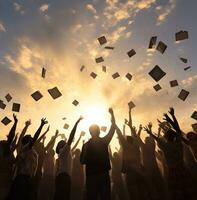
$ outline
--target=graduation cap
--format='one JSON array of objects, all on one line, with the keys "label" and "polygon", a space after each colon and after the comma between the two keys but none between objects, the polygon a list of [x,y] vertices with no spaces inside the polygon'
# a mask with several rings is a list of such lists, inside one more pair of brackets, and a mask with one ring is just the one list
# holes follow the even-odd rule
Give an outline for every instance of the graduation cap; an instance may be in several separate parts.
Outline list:
[{"label": "graduation cap", "polygon": [[105,72],[106,72],[106,66],[102,66],[102,71]]},{"label": "graduation cap", "polygon": [[135,55],[136,53],[134,49],[133,49],[128,52],[127,53],[129,57],[131,57]]},{"label": "graduation cap", "polygon": [[8,93],[5,97],[5,99],[8,101],[6,102],[10,102],[12,100],[12,96]]},{"label": "graduation cap", "polygon": [[11,121],[8,117],[4,117],[1,121],[6,127]]},{"label": "graduation cap", "polygon": [[99,57],[95,59],[96,63],[100,63],[105,61],[104,60],[103,57]]},{"label": "graduation cap", "polygon": [[101,126],[101,131],[106,132],[107,128],[106,126]]},{"label": "graduation cap", "polygon": [[17,103],[13,103],[12,110],[14,112],[19,112],[20,110],[20,104]]},{"label": "graduation cap", "polygon": [[187,66],[189,67],[184,68],[184,71],[186,71],[191,68],[191,66]]},{"label": "graduation cap", "polygon": [[158,91],[162,89],[160,85],[158,84],[157,84],[154,86],[152,87],[156,90],[154,91]]},{"label": "graduation cap", "polygon": [[42,78],[45,78],[46,74],[46,70],[43,66],[42,71]]},{"label": "graduation cap", "polygon": [[59,91],[57,87],[55,87],[51,89],[48,89],[49,94],[50,94],[53,99],[60,98],[58,97],[62,96],[61,92]]},{"label": "graduation cap", "polygon": [[105,36],[102,36],[98,38],[98,40],[101,46],[102,45],[104,44],[107,43],[107,40]]},{"label": "graduation cap", "polygon": [[71,103],[76,106],[80,103],[76,100],[75,100]]},{"label": "graduation cap", "polygon": [[85,68],[84,64],[82,67],[81,65],[80,71],[82,72]]},{"label": "graduation cap", "polygon": [[63,128],[66,129],[70,128],[69,127],[69,124],[65,123]]},{"label": "graduation cap", "polygon": [[115,48],[110,46],[105,46],[105,49],[113,50]]},{"label": "graduation cap", "polygon": [[193,131],[197,133],[197,123],[191,125],[193,130]]},{"label": "graduation cap", "polygon": [[183,89],[182,89],[178,96],[178,98],[179,98],[184,101],[185,101],[189,94],[189,92]]},{"label": "graduation cap", "polygon": [[197,120],[197,111],[194,111],[192,115],[191,114],[191,118],[192,118],[196,120]]},{"label": "graduation cap", "polygon": [[157,82],[165,76],[166,74],[157,64],[149,73],[150,76]]},{"label": "graduation cap", "polygon": [[125,77],[130,81],[131,81],[132,77],[133,76],[129,73],[127,73]]},{"label": "graduation cap", "polygon": [[137,106],[131,101],[128,103],[129,108],[131,109]]},{"label": "graduation cap", "polygon": [[176,33],[175,34],[175,39],[176,41],[180,41],[183,40],[188,39],[189,35],[188,36],[188,31],[180,31]]},{"label": "graduation cap", "polygon": [[182,58],[181,56],[180,60],[184,63],[187,63],[189,61],[185,58]]},{"label": "graduation cap", "polygon": [[155,47],[156,46],[157,36],[152,36],[154,37],[151,37],[148,48],[151,49]]},{"label": "graduation cap", "polygon": [[178,86],[178,81],[176,80],[172,80],[171,82],[170,80],[170,85],[171,87],[175,87]]},{"label": "graduation cap", "polygon": [[165,51],[167,47],[166,43],[165,45],[161,40],[158,44],[156,49],[161,53],[163,54]]},{"label": "graduation cap", "polygon": [[5,105],[1,99],[0,104],[0,108],[4,110],[6,107],[6,103]]},{"label": "graduation cap", "polygon": [[36,101],[40,100],[43,96],[40,92],[41,91],[38,91],[34,92],[32,95],[31,93],[32,98]]},{"label": "graduation cap", "polygon": [[94,79],[97,77],[97,74],[93,72],[91,72],[90,76]]},{"label": "graduation cap", "polygon": [[117,72],[112,75],[113,79],[115,79],[119,77],[120,77],[119,73]]}]

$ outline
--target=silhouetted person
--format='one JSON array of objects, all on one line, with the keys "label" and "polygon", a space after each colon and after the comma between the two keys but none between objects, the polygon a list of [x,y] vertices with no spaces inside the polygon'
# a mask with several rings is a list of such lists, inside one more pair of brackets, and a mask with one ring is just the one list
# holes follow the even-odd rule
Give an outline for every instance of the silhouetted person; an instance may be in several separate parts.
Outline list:
[{"label": "silhouetted person", "polygon": [[77,148],[77,146],[79,143],[81,139],[85,134],[85,133],[86,132],[82,131],[76,143],[72,148],[72,155],[73,159],[72,172],[71,181],[72,179],[71,194],[71,199],[73,200],[77,200],[75,199],[81,200],[83,199],[84,183],[84,179],[85,179],[84,175],[84,171],[83,167],[80,162],[80,156],[81,152],[80,149]]},{"label": "silhouetted person", "polygon": [[167,176],[169,195],[170,195],[170,199],[175,200],[183,200],[188,199],[193,200],[194,198],[193,188],[192,184],[191,177],[187,169],[183,160],[183,152],[182,137],[180,128],[177,120],[174,114],[174,110],[172,107],[169,112],[172,118],[172,119],[166,114],[164,114],[165,120],[170,124],[172,128],[167,129],[164,136],[165,138],[166,139],[162,139],[154,135],[148,127],[144,129],[157,141],[159,148],[163,151],[168,169],[168,178]]},{"label": "silhouetted person", "polygon": [[13,115],[14,121],[14,123],[7,137],[7,140],[0,141],[0,199],[4,200],[6,196],[7,196],[11,185],[12,179],[12,170],[14,161],[14,157],[12,147],[15,136],[16,128],[18,121],[18,120],[15,115]]},{"label": "silhouetted person", "polygon": [[40,185],[40,181],[42,180],[42,169],[44,158],[46,154],[44,144],[41,142],[47,133],[48,133],[50,126],[48,126],[48,127],[44,133],[39,137],[35,143],[34,148],[36,152],[38,155],[38,163],[35,176],[34,176],[33,180],[33,184],[32,188],[33,186],[32,196],[32,200],[34,199],[36,200],[38,198],[38,194]]},{"label": "silhouetted person", "polygon": [[[43,170],[42,177],[42,178],[39,189],[39,195],[38,199],[41,200],[52,200],[54,195],[55,179],[55,152],[53,149],[54,146],[57,138],[59,135],[58,136],[59,131],[57,129],[55,135],[51,137],[51,139],[46,146],[45,148],[44,146],[45,152],[45,156],[43,161],[42,172]],[[44,141],[41,143],[43,143]]]},{"label": "silhouetted person", "polygon": [[83,198],[84,183],[85,179],[84,175],[84,171],[83,167],[80,162],[80,156],[81,152],[80,149],[76,149],[73,153],[74,158],[73,159],[72,177],[72,200],[82,200]]},{"label": "silhouetted person", "polygon": [[111,198],[110,177],[109,172],[111,168],[108,150],[108,146],[114,134],[115,130],[115,119],[114,114],[112,109],[108,109],[111,115],[111,127],[108,134],[105,137],[101,138],[99,137],[100,133],[100,129],[98,125],[91,125],[89,129],[92,138],[86,143],[85,143],[82,148],[81,158],[80,159],[82,165],[83,163],[86,167],[86,184],[87,200],[96,200],[100,197],[101,200],[110,200]]},{"label": "silhouetted person", "polygon": [[67,144],[65,140],[61,140],[57,145],[56,150],[57,155],[58,153],[58,157],[56,161],[56,172],[55,185],[55,189],[54,200],[68,200],[70,199],[71,187],[71,164],[72,160],[71,153],[71,144],[73,141],[76,131],[78,124],[81,120],[82,118],[80,117],[78,121],[75,124],[71,132]]},{"label": "silhouetted person", "polygon": [[[143,165],[145,169],[148,183],[149,183],[149,187],[151,191],[151,195],[153,199],[165,199],[164,184],[159,168],[157,163],[155,150],[156,146],[154,139],[150,136],[149,136],[145,138],[145,142],[141,141],[140,134],[137,136],[138,138],[142,153]],[[149,123],[148,125],[150,130],[152,130],[152,123]],[[142,126],[139,127],[142,129]]]},{"label": "silhouetted person", "polygon": [[18,154],[16,158],[15,165],[15,170],[14,179],[9,193],[8,200],[14,200],[18,199],[23,200],[27,200],[31,199],[31,193],[33,189],[32,186],[32,179],[35,175],[37,167],[38,161],[38,156],[33,147],[40,134],[43,127],[47,123],[46,119],[42,119],[41,121],[41,125],[40,126],[34,135],[32,139],[31,135],[27,135],[22,138],[21,145],[22,143],[21,149]]},{"label": "silhouetted person", "polygon": [[112,191],[112,199],[114,199],[123,200],[121,199],[127,200],[127,194],[125,189],[125,185],[123,179],[121,171],[122,166],[121,157],[119,153],[114,151],[113,156],[111,150],[109,147],[110,154],[110,158],[112,165],[112,170],[111,175],[113,184]]}]

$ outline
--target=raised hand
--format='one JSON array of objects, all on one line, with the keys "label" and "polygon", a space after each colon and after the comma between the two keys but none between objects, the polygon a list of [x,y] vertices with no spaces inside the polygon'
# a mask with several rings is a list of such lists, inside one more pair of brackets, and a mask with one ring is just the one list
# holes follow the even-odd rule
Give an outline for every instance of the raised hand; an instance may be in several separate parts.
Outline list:
[{"label": "raised hand", "polygon": [[109,108],[109,112],[111,115],[111,120],[112,124],[115,124],[115,120],[114,113],[112,108]]},{"label": "raised hand", "polygon": [[167,122],[170,122],[171,120],[167,114],[168,113],[164,113],[164,115],[163,120]]},{"label": "raised hand", "polygon": [[80,135],[81,137],[85,136],[85,132],[83,131],[82,130]]},{"label": "raised hand", "polygon": [[151,130],[149,126],[149,125],[145,126],[144,125],[144,130],[149,134],[151,134]]},{"label": "raised hand", "polygon": [[55,137],[57,137],[59,133],[59,132],[58,128],[55,133]]},{"label": "raised hand", "polygon": [[19,122],[18,121],[17,117],[14,113],[13,116],[13,118],[15,123]]},{"label": "raised hand", "polygon": [[45,119],[47,118],[42,118],[41,121],[41,125],[43,126],[49,122]]},{"label": "raised hand", "polygon": [[25,126],[30,126],[31,124],[31,120],[30,119],[25,122]]},{"label": "raised hand", "polygon": [[78,123],[83,119],[85,118],[83,116],[79,116],[81,117],[77,120],[77,124]]},{"label": "raised hand", "polygon": [[169,113],[173,116],[175,114],[174,109],[173,107],[170,107]]},{"label": "raised hand", "polygon": [[152,127],[152,123],[150,121],[148,124],[148,127],[151,131]]}]

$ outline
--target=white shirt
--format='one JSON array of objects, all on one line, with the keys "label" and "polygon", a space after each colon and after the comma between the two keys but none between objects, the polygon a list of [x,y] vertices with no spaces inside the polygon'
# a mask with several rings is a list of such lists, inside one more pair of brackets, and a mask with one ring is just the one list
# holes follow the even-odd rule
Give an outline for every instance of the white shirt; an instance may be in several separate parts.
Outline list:
[{"label": "white shirt", "polygon": [[71,153],[70,147],[69,145],[65,145],[60,151],[59,155],[58,153],[58,158],[56,160],[56,176],[60,174],[61,173],[66,173],[71,176],[71,166],[72,162]]}]

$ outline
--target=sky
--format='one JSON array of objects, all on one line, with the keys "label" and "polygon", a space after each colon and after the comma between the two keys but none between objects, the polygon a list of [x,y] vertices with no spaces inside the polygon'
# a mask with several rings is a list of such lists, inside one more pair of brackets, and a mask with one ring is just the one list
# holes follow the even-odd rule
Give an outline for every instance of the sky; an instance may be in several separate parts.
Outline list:
[{"label": "sky", "polygon": [[[83,0],[15,0],[0,0],[0,99],[5,102],[5,96],[8,92],[14,98],[7,105],[5,110],[0,110],[0,120],[7,116],[12,119],[12,102],[21,104],[21,111],[17,115],[19,119],[18,132],[23,128],[25,120],[32,119],[32,125],[29,131],[32,135],[40,122],[41,117],[47,117],[51,126],[50,135],[58,129],[67,135],[79,116],[83,115],[84,119],[79,126],[79,131],[86,130],[88,139],[88,128],[91,123],[96,123],[110,127],[109,107],[113,107],[117,120],[118,125],[122,127],[124,119],[128,117],[128,102],[133,101],[136,106],[132,111],[134,123],[137,127],[140,123],[145,124],[151,121],[155,123],[157,118],[162,119],[162,114],[167,111],[170,106],[174,107],[183,130],[188,131],[195,120],[190,117],[197,107],[197,92],[196,88],[197,78],[197,44],[196,11],[197,1],[193,0],[97,0],[90,1]],[[157,83],[147,74],[155,65],[159,65],[167,74],[159,83],[163,88],[156,93],[152,87]],[[163,55],[157,51],[148,49],[149,40],[153,36],[158,36],[158,41],[162,41],[169,46]],[[182,30],[189,31],[189,39],[179,42],[175,42],[175,33]],[[97,38],[104,35],[107,39],[107,45],[115,47],[115,50],[108,50],[99,45]],[[47,90],[57,86],[62,94],[60,98],[53,100]],[[8,131],[12,124],[11,122],[7,127],[0,123],[0,138],[5,138]],[[185,102],[177,97],[182,88],[190,92]],[[44,96],[40,101],[36,102],[30,97],[38,89]],[[172,80],[178,80],[179,86],[172,89],[168,83]],[[137,54],[131,58],[128,57],[127,52],[134,48]],[[95,63],[95,57],[104,57],[104,62],[100,64]],[[47,69],[46,78],[41,77],[42,66]],[[110,75],[119,71],[120,77],[114,80]],[[189,59],[187,64],[181,63],[180,56]],[[132,80],[128,81],[124,76],[128,73],[132,74]],[[65,122],[71,126],[68,130],[62,130]],[[94,80],[90,76],[91,71],[98,75]],[[76,99],[80,104],[75,107],[71,102]],[[102,72],[102,65],[107,66],[107,73]],[[191,70],[183,71],[186,66],[191,66]],[[85,66],[84,72],[80,72],[81,65]],[[157,123],[152,129],[157,130]],[[64,116],[67,120],[61,120]]]}]

